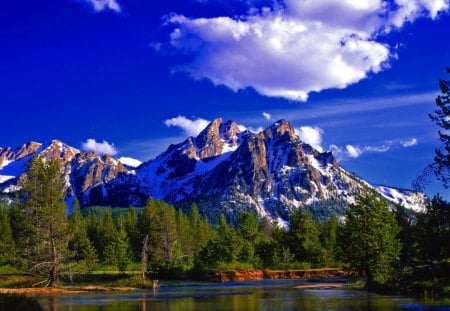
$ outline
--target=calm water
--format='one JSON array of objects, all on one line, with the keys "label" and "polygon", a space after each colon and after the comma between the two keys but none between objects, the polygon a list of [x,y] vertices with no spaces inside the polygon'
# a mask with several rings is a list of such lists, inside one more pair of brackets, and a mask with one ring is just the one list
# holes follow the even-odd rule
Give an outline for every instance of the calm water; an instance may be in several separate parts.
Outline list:
[{"label": "calm water", "polygon": [[264,281],[194,285],[170,286],[163,283],[156,293],[151,290],[143,290],[128,292],[67,295],[47,297],[40,297],[39,301],[45,310],[56,310],[84,311],[99,310],[105,311],[128,310],[150,310],[154,311],[165,310],[173,311],[248,310],[303,310],[307,311],[318,310],[369,310],[374,311],[411,310],[429,310],[450,311],[450,306],[438,305],[427,305],[423,303],[409,298],[380,296],[362,291],[343,289],[296,289],[295,286],[307,283],[301,280],[268,280]]}]

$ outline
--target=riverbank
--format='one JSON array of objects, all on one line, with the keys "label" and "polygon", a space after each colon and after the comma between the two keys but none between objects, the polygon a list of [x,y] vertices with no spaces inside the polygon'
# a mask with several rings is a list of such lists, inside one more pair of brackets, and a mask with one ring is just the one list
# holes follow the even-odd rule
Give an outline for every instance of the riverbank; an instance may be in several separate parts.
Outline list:
[{"label": "riverbank", "polygon": [[268,279],[298,279],[319,278],[342,277],[352,276],[350,272],[340,268],[324,268],[322,269],[287,270],[252,270],[248,269],[224,271],[206,271],[204,276],[205,280],[218,282],[241,281],[254,281]]},{"label": "riverbank", "polygon": [[[53,288],[46,288],[32,287],[42,279],[26,275],[19,274],[15,275],[0,276],[0,294],[15,294],[34,295],[57,294],[97,291],[132,290],[138,288],[153,288],[153,283],[149,280],[143,280],[139,273],[130,273],[124,274],[107,273],[97,274],[80,274],[62,275],[57,285]],[[205,270],[193,272],[186,274],[173,274],[169,277],[162,275],[153,275],[151,279],[186,280],[191,280],[211,282],[230,282],[255,281],[269,279],[302,279],[317,278],[346,277],[351,276],[349,272],[339,268],[327,268],[323,269],[285,270],[264,270],[240,269],[224,271],[210,270]]]},{"label": "riverbank", "polygon": [[94,286],[76,286],[74,287],[56,287],[38,288],[34,287],[30,288],[0,288],[0,295],[18,295],[33,296],[48,295],[69,294],[73,294],[93,292],[99,292],[122,291],[129,291],[134,290],[137,288],[129,287],[116,287]]}]

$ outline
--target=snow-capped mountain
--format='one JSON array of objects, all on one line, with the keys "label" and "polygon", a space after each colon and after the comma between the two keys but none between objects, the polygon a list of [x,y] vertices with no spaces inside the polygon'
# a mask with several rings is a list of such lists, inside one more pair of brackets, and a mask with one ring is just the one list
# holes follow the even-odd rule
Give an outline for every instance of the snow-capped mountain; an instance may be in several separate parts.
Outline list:
[{"label": "snow-capped mountain", "polygon": [[17,190],[27,162],[36,154],[61,161],[61,172],[65,178],[68,197],[77,197],[82,205],[143,206],[148,198],[163,199],[170,203],[188,207],[191,203],[196,202],[204,214],[214,217],[220,213],[234,214],[235,210],[252,210],[263,216],[281,220],[286,219],[291,211],[305,206],[322,214],[341,213],[361,189],[372,188],[391,201],[416,210],[421,209],[424,203],[424,195],[382,186],[373,186],[362,179],[348,172],[339,165],[331,152],[320,152],[301,140],[287,121],[281,120],[257,134],[241,130],[235,122],[215,119],[196,137],[190,137],[178,144],[169,146],[167,150],[154,159],[144,163],[135,168],[126,160],[122,162],[108,155],[100,156],[92,152],[83,152],[57,141],[47,144],[29,143],[13,151],[9,148],[0,151],[0,191],[9,192]]}]

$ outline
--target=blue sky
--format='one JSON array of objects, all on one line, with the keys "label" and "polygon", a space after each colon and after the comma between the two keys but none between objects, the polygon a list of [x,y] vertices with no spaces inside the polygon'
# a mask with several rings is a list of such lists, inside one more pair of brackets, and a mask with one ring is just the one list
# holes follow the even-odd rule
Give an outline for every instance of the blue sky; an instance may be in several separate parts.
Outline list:
[{"label": "blue sky", "polygon": [[[206,122],[217,117],[231,119],[252,130],[268,126],[281,117],[291,122],[303,138],[322,150],[332,150],[345,168],[372,182],[408,188],[418,172],[433,160],[434,150],[439,144],[436,126],[427,118],[434,108],[434,99],[438,93],[438,78],[446,78],[445,67],[450,65],[450,17],[448,0],[296,0],[226,0],[145,1],[139,0],[27,0],[4,2],[0,14],[0,54],[1,146],[17,147],[30,140],[42,142],[59,139],[75,147],[117,152],[117,156],[130,156],[146,162],[167,147],[198,131]],[[447,196],[433,183],[428,189],[429,194],[438,191]]]}]

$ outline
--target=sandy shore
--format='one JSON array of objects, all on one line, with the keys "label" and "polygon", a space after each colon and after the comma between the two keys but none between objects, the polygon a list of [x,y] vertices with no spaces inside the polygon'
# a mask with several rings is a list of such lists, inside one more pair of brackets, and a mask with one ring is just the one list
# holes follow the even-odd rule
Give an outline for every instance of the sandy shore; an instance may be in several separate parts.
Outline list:
[{"label": "sandy shore", "polygon": [[0,294],[11,294],[32,296],[41,295],[66,294],[72,294],[92,292],[120,291],[128,291],[135,290],[135,288],[127,287],[114,287],[92,286],[81,286],[77,287],[64,287],[42,288],[0,288]]},{"label": "sandy shore", "polygon": [[296,286],[295,288],[302,289],[326,289],[343,288],[347,286],[347,284],[339,283],[319,283],[315,284],[308,284]]}]

